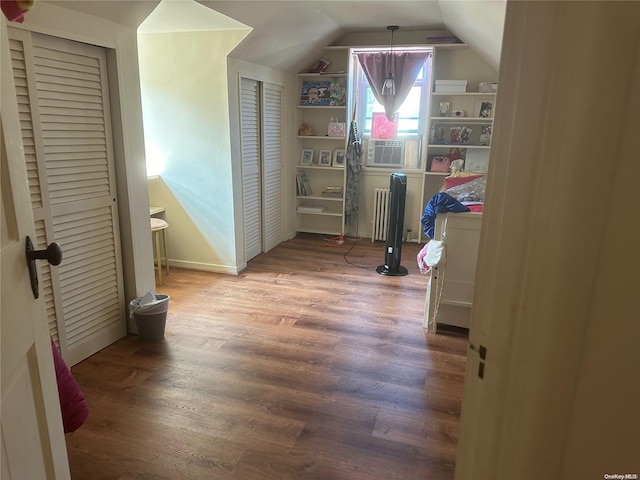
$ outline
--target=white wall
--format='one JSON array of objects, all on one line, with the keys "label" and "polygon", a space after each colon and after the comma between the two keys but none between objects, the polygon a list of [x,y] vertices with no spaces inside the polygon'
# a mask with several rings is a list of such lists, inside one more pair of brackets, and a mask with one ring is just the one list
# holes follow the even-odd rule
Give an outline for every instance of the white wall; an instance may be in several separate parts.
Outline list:
[{"label": "white wall", "polygon": [[149,163],[154,161],[153,152],[157,150],[165,158],[159,181],[151,180],[149,184],[150,203],[166,207],[165,217],[170,226],[167,232],[170,264],[195,269],[237,273],[236,240],[233,189],[228,92],[227,57],[229,52],[247,33],[243,30],[216,32],[184,32],[139,35],[139,56],[145,138]]},{"label": "white wall", "polygon": [[11,24],[15,27],[105,47],[108,49],[110,93],[112,113],[114,146],[123,259],[123,267],[126,299],[132,299],[155,287],[151,249],[151,237],[148,225],[148,196],[147,191],[137,57],[136,30],[106,20],[60,8],[44,2],[37,2],[34,7],[26,16],[23,24]]}]

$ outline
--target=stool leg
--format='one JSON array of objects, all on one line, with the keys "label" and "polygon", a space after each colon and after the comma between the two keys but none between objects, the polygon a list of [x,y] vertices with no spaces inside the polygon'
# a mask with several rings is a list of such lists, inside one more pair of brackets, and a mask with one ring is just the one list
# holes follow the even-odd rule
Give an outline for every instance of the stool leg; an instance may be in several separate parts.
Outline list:
[{"label": "stool leg", "polygon": [[169,275],[168,253],[167,246],[166,233],[166,229],[163,229],[162,232],[163,240],[164,252],[164,256],[166,268],[166,274]]},{"label": "stool leg", "polygon": [[162,284],[162,269],[161,256],[160,243],[160,239],[158,235],[158,232],[154,232],[156,247],[156,253],[158,268],[158,285],[161,286]]}]

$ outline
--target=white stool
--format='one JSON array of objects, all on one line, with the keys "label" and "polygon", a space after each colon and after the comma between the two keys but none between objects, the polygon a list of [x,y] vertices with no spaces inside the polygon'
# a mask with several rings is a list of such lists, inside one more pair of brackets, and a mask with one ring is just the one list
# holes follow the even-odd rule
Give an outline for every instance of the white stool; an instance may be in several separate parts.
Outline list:
[{"label": "white stool", "polygon": [[[157,265],[153,266],[158,270],[158,285],[162,286],[162,261],[164,260],[167,275],[169,274],[168,255],[165,229],[167,229],[169,225],[166,221],[159,218],[151,217],[150,220],[150,225],[156,252],[156,261]],[[160,237],[162,235],[162,243],[163,251],[161,250]]]}]

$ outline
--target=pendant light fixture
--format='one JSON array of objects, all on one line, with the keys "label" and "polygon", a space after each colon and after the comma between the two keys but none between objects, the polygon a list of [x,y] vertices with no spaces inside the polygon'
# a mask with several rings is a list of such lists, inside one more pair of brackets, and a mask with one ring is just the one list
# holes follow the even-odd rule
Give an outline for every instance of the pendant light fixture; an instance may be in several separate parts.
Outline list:
[{"label": "pendant light fixture", "polygon": [[395,95],[395,83],[393,74],[393,70],[392,66],[395,66],[395,59],[393,56],[393,48],[394,32],[399,30],[399,26],[391,25],[393,26],[387,26],[387,30],[391,31],[390,56],[389,67],[389,71],[388,75],[383,84],[381,95],[391,96]]}]

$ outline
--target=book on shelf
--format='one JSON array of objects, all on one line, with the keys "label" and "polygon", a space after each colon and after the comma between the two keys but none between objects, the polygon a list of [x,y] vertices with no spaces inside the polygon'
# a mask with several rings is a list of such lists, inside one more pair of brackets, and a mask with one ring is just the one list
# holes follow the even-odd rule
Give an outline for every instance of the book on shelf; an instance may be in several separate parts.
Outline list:
[{"label": "book on shelf", "polygon": [[321,193],[322,196],[328,198],[342,198],[344,192],[343,187],[339,186],[326,186]]},{"label": "book on shelf", "polygon": [[306,172],[302,171],[298,171],[296,174],[297,184],[297,191],[299,196],[308,196],[312,195],[312,190]]}]

